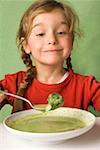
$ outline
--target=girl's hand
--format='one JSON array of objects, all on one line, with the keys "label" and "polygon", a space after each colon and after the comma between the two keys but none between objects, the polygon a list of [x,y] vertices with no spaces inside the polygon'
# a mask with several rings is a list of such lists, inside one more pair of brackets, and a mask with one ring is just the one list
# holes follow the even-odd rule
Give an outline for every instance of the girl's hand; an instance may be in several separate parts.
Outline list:
[{"label": "girl's hand", "polygon": [[[0,104],[6,97],[6,95],[4,94],[0,94]],[[6,91],[7,91],[7,90],[6,89]]]}]

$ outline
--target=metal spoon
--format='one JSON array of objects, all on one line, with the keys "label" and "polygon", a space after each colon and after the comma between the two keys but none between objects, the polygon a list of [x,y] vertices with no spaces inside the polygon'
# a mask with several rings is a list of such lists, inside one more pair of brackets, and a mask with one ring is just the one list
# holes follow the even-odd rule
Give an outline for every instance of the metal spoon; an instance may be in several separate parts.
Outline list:
[{"label": "metal spoon", "polygon": [[24,101],[28,103],[32,108],[40,111],[44,111],[47,105],[48,104],[40,104],[34,105],[27,99],[23,97],[19,96],[15,94],[10,93],[2,90],[0,90],[0,93],[5,94],[5,95],[14,97]]}]

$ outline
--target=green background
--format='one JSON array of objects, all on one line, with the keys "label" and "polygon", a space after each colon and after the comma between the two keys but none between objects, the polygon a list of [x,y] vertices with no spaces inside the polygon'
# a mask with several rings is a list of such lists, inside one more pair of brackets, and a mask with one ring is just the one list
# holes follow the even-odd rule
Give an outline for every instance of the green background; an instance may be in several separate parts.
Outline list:
[{"label": "green background", "polygon": [[[75,43],[74,48],[72,55],[72,63],[74,71],[84,75],[92,75],[96,77],[96,79],[100,81],[100,0],[69,0],[79,16],[80,20],[80,26],[84,34],[84,36],[79,40]],[[0,0],[0,78],[1,80],[4,76],[4,75],[8,73],[12,73],[25,69],[25,67],[20,57],[20,55],[16,45],[16,34],[17,32],[20,19],[23,13],[26,9],[33,1],[31,0]],[[11,111],[11,107],[8,105],[1,110],[0,115],[0,121],[2,121],[6,115],[7,116]]]}]

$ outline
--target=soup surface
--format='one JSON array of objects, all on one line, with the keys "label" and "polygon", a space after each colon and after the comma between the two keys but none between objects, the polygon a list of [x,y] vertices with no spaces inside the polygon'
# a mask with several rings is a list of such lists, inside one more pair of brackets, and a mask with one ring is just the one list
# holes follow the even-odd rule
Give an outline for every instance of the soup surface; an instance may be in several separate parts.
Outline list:
[{"label": "soup surface", "polygon": [[15,129],[18,130],[27,132],[42,133],[46,133],[63,132],[73,130],[85,127],[85,123],[82,121],[76,118],[67,117],[63,116],[50,116],[39,114],[35,114],[33,115],[34,114],[26,116],[25,117],[19,118],[15,120],[10,123],[10,127]]}]

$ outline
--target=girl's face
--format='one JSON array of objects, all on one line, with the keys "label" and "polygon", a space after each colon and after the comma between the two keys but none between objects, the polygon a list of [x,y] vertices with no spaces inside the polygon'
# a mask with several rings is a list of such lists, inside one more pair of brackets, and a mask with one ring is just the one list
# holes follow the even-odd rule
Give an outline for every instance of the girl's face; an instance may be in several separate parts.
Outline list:
[{"label": "girl's face", "polygon": [[31,53],[34,59],[36,64],[52,65],[56,65],[60,63],[61,63],[63,64],[64,60],[70,55],[72,48],[72,35],[68,33],[69,29],[68,28],[66,19],[62,11],[58,9],[48,13],[43,13],[38,15],[34,18],[32,26],[32,30],[29,37],[26,45],[24,46],[26,53]]}]

